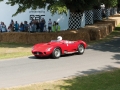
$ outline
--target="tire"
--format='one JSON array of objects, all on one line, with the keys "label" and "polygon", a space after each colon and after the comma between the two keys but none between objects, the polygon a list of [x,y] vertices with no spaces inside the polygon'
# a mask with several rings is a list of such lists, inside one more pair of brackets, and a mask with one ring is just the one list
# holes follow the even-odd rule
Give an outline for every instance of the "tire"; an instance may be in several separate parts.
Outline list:
[{"label": "tire", "polygon": [[78,45],[78,53],[79,55],[84,53],[85,49],[83,44],[79,44],[81,45]]},{"label": "tire", "polygon": [[61,55],[61,50],[59,48],[55,48],[52,53],[52,58],[56,59],[60,57]]}]

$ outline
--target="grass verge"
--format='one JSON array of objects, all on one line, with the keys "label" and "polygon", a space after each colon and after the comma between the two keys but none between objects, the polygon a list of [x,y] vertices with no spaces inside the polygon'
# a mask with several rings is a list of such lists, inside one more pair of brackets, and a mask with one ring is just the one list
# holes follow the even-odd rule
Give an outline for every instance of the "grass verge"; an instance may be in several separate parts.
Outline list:
[{"label": "grass verge", "polygon": [[71,79],[61,80],[59,81],[49,82],[38,84],[33,84],[26,86],[22,87],[10,88],[4,89],[0,89],[1,90],[120,90],[120,69],[115,69],[117,70],[113,70],[101,73],[94,74],[83,76],[76,77]]},{"label": "grass verge", "polygon": [[31,53],[32,45],[24,44],[10,43],[0,43],[0,60],[11,58],[13,58],[25,56],[31,55]]}]

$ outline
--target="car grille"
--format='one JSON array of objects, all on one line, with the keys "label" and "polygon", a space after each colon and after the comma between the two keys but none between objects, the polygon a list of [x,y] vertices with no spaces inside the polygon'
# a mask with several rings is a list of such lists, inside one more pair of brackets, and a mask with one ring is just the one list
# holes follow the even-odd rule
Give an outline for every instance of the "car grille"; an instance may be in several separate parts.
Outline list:
[{"label": "car grille", "polygon": [[39,55],[44,53],[40,52],[34,52],[34,54],[39,54]]}]

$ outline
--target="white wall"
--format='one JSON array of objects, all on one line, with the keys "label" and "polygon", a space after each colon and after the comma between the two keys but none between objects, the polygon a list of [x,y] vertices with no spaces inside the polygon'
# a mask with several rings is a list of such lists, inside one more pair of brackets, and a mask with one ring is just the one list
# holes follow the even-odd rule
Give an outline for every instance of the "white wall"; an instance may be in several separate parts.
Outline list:
[{"label": "white wall", "polygon": [[[38,11],[40,12],[32,13],[30,12],[34,10],[26,10],[26,12],[25,13],[21,13],[16,16],[12,17],[12,13],[13,15],[16,11],[18,7],[17,5],[13,6],[11,6],[4,3],[8,0],[4,0],[3,2],[0,2],[0,23],[1,21],[5,23],[7,27],[8,27],[8,26],[10,23],[11,19],[15,20],[13,21],[18,21],[18,23],[20,23],[26,21],[30,22],[30,15],[46,15],[41,17],[45,18],[46,22],[46,26],[49,19],[50,17],[52,21],[56,21],[59,22],[60,27],[61,25],[61,30],[65,30],[68,29],[68,25],[69,15],[68,13],[67,16],[65,14],[61,15],[56,14],[52,16],[52,14],[48,11],[45,9],[46,10],[42,9],[38,9],[33,11]],[[44,12],[46,13],[41,13]]]}]

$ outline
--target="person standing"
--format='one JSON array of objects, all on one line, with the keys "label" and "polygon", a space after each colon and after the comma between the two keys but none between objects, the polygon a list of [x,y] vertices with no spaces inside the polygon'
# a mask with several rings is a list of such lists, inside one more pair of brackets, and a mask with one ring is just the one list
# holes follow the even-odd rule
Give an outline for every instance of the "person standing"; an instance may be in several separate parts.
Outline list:
[{"label": "person standing", "polygon": [[7,32],[6,26],[3,21],[2,23],[1,21],[1,31],[3,32]]},{"label": "person standing", "polygon": [[28,28],[29,26],[27,21],[24,21],[24,31],[27,32],[28,32]]},{"label": "person standing", "polygon": [[2,32],[1,22],[0,25],[0,32]]},{"label": "person standing", "polygon": [[58,22],[56,24],[56,31],[60,31],[60,26]]},{"label": "person standing", "polygon": [[14,28],[12,24],[11,23],[8,27],[8,32],[13,32]]},{"label": "person standing", "polygon": [[14,22],[12,18],[10,24],[12,24],[13,28],[13,32],[14,30]]},{"label": "person standing", "polygon": [[34,33],[34,26],[33,28],[34,25],[32,21],[29,25],[29,31],[30,33]]},{"label": "person standing", "polygon": [[101,3],[100,7],[101,7],[102,12],[102,16],[103,18],[106,17],[105,6],[105,4]]},{"label": "person standing", "polygon": [[52,26],[52,32],[56,32],[56,22],[55,20]]},{"label": "person standing", "polygon": [[[16,21],[14,25],[15,31],[18,32],[19,30],[19,25],[17,21]],[[13,30],[12,29],[12,31],[13,31]]]},{"label": "person standing", "polygon": [[40,23],[40,32],[43,32],[45,24],[45,20],[43,18]]},{"label": "person standing", "polygon": [[20,27],[20,32],[24,32],[24,26],[23,22],[21,22],[20,26],[19,29]]},{"label": "person standing", "polygon": [[39,22],[37,20],[36,23],[36,32],[40,32]]},{"label": "person standing", "polygon": [[52,28],[52,23],[51,19],[49,19],[48,24],[48,32],[51,32]]}]

